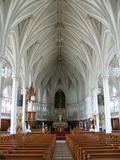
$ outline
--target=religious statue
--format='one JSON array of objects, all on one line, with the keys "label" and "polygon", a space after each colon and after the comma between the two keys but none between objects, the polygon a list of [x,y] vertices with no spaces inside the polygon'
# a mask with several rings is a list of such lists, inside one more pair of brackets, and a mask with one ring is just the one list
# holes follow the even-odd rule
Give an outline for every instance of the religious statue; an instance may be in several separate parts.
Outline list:
[{"label": "religious statue", "polygon": [[63,121],[62,120],[62,115],[58,115],[59,122]]},{"label": "religious statue", "polygon": [[22,130],[22,116],[23,115],[19,114],[17,120],[16,133],[20,133]]},{"label": "religious statue", "polygon": [[31,83],[31,85],[29,89],[28,88],[28,92],[26,96],[26,101],[27,107],[26,118],[28,128],[27,126],[28,129],[30,125],[30,129],[33,122],[35,122],[35,114],[36,116],[35,107],[35,92],[33,87],[33,83]]},{"label": "religious statue", "polygon": [[26,101],[35,101],[35,92],[33,87],[33,83],[31,83],[31,85],[26,96]]}]

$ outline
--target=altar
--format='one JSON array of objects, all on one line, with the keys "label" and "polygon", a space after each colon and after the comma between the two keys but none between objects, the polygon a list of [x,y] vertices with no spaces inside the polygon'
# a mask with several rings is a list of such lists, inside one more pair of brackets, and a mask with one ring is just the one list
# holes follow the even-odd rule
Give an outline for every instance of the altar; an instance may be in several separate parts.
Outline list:
[{"label": "altar", "polygon": [[62,128],[64,130],[66,128],[68,128],[68,123],[63,120],[63,112],[62,114],[63,110],[61,113],[61,110],[58,110],[58,116],[57,114],[58,120],[59,121],[54,121],[52,125],[52,127],[56,129],[57,127],[57,129]]},{"label": "altar", "polygon": [[[58,114],[58,121],[54,121],[52,125],[53,128],[55,128],[56,135],[56,139],[59,140],[65,140],[66,128],[68,128],[68,123],[64,121],[62,121],[63,119],[62,114]],[[59,113],[60,113],[60,112],[59,111]]]},{"label": "altar", "polygon": [[68,123],[66,122],[53,122],[52,127],[55,128],[68,128]]},{"label": "altar", "polygon": [[65,136],[66,132],[66,128],[68,128],[68,123],[66,122],[53,122],[52,127],[55,128],[56,138],[56,140],[64,140],[67,138]]},{"label": "altar", "polygon": [[60,95],[61,93],[65,94],[60,90],[58,92],[58,97],[56,93],[56,98],[55,111],[55,115],[54,120],[52,124],[52,128],[56,129],[55,130],[56,138],[58,140],[65,140],[65,136],[67,129],[65,128],[68,128],[68,123],[66,117],[65,101],[65,97]]}]

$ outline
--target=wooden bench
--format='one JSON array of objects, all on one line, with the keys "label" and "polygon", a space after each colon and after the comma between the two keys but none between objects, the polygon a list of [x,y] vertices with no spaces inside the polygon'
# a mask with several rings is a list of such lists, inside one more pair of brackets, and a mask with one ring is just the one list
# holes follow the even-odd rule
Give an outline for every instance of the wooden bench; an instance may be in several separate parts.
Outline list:
[{"label": "wooden bench", "polygon": [[92,153],[90,154],[87,155],[87,160],[120,160],[120,153]]},{"label": "wooden bench", "polygon": [[[68,145],[75,160],[86,160],[94,154],[98,154],[101,155],[103,151],[103,154],[102,159],[104,156],[104,154],[106,159],[108,154],[109,155],[108,158],[112,155],[111,154],[112,152],[116,159],[120,158],[119,156],[120,150],[120,145],[119,141],[116,141],[112,139],[110,134],[108,135],[107,135],[103,133],[93,133],[91,134],[87,133],[84,133],[80,134],[74,134],[66,135],[66,140]],[[102,141],[101,142],[101,137],[103,137]],[[113,157],[114,156],[110,157],[113,158]],[[95,159],[95,156],[94,157]]]},{"label": "wooden bench", "polygon": [[118,147],[113,147],[115,146],[111,147],[113,146],[88,146],[90,147],[86,146],[87,147],[83,146],[85,147],[80,147],[79,149],[79,153],[76,155],[78,156],[77,159],[82,159],[80,160],[85,159],[87,153],[90,152],[94,153],[95,152],[100,152],[109,151],[113,151],[111,150],[115,151],[115,150],[119,152],[120,150],[119,151]]},{"label": "wooden bench", "polygon": [[45,154],[38,154],[34,153],[36,154],[30,153],[32,154],[28,153],[26,153],[20,154],[22,153],[18,153],[14,154],[6,154],[0,155],[0,159],[3,160],[48,160],[48,157],[45,157]]},{"label": "wooden bench", "polygon": [[83,157],[83,160],[87,160],[88,158],[87,159],[88,155],[94,154],[98,153],[96,154],[100,154],[109,153],[107,154],[111,153],[109,154],[114,153],[120,153],[120,150],[118,149],[113,149],[107,148],[109,149],[102,148],[104,149],[97,148],[99,149],[93,149],[85,150],[87,149],[83,150],[82,156],[83,155],[82,159]]},{"label": "wooden bench", "polygon": [[32,160],[36,159],[35,160],[39,159],[42,160],[52,160],[56,139],[55,135],[49,134],[43,135],[42,133],[41,135],[36,133],[34,134],[30,133],[32,134],[26,134],[28,135],[22,134],[16,135],[12,135],[8,138],[7,139],[2,137],[0,143],[1,143],[0,148],[0,159],[15,160],[19,160],[17,159],[24,160],[28,160],[28,159]]}]

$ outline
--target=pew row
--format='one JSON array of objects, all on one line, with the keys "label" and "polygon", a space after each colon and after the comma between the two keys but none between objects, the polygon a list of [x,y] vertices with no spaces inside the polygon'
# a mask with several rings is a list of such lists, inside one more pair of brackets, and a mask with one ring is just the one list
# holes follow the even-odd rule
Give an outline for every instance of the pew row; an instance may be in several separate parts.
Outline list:
[{"label": "pew row", "polygon": [[56,136],[51,134],[36,134],[30,133],[28,134],[10,135],[9,138],[7,134],[7,137],[1,137],[0,146],[0,159],[12,160],[16,160],[20,159],[25,160],[39,160],[37,159],[44,160],[52,160],[53,155],[54,153],[54,149],[56,140]]},{"label": "pew row", "polygon": [[[115,158],[120,159],[120,145],[119,141],[117,141],[110,135],[104,135],[104,137],[99,133],[82,133],[80,134],[74,134],[66,135],[66,140],[69,148],[75,160],[97,160],[98,158],[102,160],[103,158],[107,160],[111,158],[111,160],[114,160]],[[101,138],[101,137],[103,137],[102,141]]]}]

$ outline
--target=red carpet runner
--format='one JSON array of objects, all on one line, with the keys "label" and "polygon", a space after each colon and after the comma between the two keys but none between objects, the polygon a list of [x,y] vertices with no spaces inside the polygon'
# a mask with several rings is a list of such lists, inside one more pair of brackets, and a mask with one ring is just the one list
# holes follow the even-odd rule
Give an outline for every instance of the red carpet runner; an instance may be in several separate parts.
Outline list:
[{"label": "red carpet runner", "polygon": [[61,132],[56,132],[56,140],[66,140],[65,136],[66,132],[67,131],[63,131]]}]

